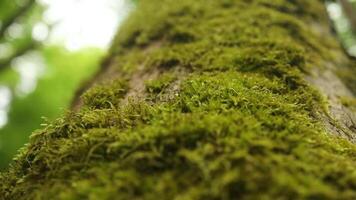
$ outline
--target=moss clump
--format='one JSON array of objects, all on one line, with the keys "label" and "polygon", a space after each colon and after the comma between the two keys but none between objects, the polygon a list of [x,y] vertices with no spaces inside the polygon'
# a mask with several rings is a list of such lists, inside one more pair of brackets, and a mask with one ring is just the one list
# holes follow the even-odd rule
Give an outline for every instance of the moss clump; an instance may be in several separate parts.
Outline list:
[{"label": "moss clump", "polygon": [[98,109],[103,109],[107,108],[116,107],[119,103],[121,98],[125,95],[127,91],[127,86],[128,88],[126,81],[118,80],[114,80],[116,81],[106,82],[95,86],[85,93],[86,94],[82,97],[85,105],[91,108]]},{"label": "moss clump", "polygon": [[[27,159],[18,163],[18,167],[30,167],[31,171],[25,176],[21,175],[23,182],[15,187],[21,191],[8,193],[11,198],[20,198],[19,194],[25,191],[30,199],[36,197],[44,199],[55,197],[59,199],[100,198],[109,199],[113,198],[130,199],[141,198],[152,199],[160,197],[171,199],[178,196],[184,199],[217,198],[232,199],[237,195],[249,198],[280,197],[291,198],[352,199],[355,194],[353,190],[356,178],[354,171],[356,146],[340,139],[328,136],[320,124],[310,116],[310,110],[301,102],[311,98],[301,91],[291,89],[277,80],[272,81],[266,77],[256,74],[244,74],[233,71],[191,75],[182,84],[181,94],[173,101],[150,105],[143,103],[134,103],[118,108],[105,111],[111,120],[122,117],[114,123],[97,122],[96,126],[85,123],[91,112],[105,112],[100,110],[85,111],[75,115],[71,115],[33,136],[28,150],[21,156]],[[1,179],[8,181],[3,191],[18,180],[4,178],[18,171],[11,171]]]},{"label": "moss clump", "polygon": [[146,90],[151,93],[159,93],[161,92],[171,84],[175,79],[175,78],[172,73],[168,73],[161,75],[159,78],[151,80],[146,81]]},{"label": "moss clump", "polygon": [[[319,118],[325,107],[324,98],[303,79],[303,73],[320,63],[326,62],[338,50],[330,34],[322,36],[308,27],[314,18],[323,19],[322,1],[290,0],[267,1],[263,0],[231,0],[217,1],[195,0],[141,0],[137,9],[120,32],[111,51],[112,56],[123,62],[118,62],[109,68],[131,83],[119,81],[93,88],[84,95],[84,107],[77,113],[71,113],[32,135],[30,143],[22,151],[8,171],[0,175],[0,193],[4,199],[236,199],[356,199],[356,145],[329,134]],[[145,97],[122,101],[137,77],[143,72],[159,71],[158,78],[145,83]],[[152,100],[151,95],[170,95],[172,86],[176,86],[174,98]],[[320,19],[320,26],[327,27],[327,23]]]}]

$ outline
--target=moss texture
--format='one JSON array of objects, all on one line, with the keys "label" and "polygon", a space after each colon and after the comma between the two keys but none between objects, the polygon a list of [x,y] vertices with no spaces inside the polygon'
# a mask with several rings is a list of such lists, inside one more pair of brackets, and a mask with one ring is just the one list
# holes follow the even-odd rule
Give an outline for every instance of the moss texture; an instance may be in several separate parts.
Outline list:
[{"label": "moss texture", "polygon": [[[326,112],[327,103],[323,96],[306,82],[302,76],[314,67],[322,67],[323,62],[330,62],[340,50],[336,41],[328,34],[321,34],[312,28],[317,25],[327,29],[328,23],[321,0],[220,0],[142,0],[135,11],[119,32],[111,50],[110,57],[115,61],[110,67],[110,74],[116,74],[115,80],[94,87],[84,95],[84,105],[78,113],[69,113],[31,136],[31,142],[23,148],[8,171],[0,174],[0,199],[238,199],[356,199],[356,146],[327,132],[319,116]],[[134,77],[157,70],[159,77],[144,81],[145,88],[143,98],[125,97],[135,85]],[[160,98],[167,94],[172,98]]]}]

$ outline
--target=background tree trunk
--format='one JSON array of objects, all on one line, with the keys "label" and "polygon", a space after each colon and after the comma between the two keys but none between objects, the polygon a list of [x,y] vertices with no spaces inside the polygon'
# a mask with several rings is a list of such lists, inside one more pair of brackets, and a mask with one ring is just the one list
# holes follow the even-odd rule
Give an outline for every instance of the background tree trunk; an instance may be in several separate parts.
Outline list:
[{"label": "background tree trunk", "polygon": [[331,33],[323,1],[291,0],[272,1],[268,0],[230,0],[218,1],[196,0],[142,0],[135,11],[119,32],[101,71],[90,84],[81,101],[74,102],[77,112],[72,112],[40,131],[34,133],[28,146],[24,148],[8,171],[0,176],[0,192],[4,199],[158,199],[235,199],[239,197],[247,199],[356,199],[355,116],[355,80],[352,76],[354,68]]},{"label": "background tree trunk", "polygon": [[354,10],[353,7],[352,3],[347,0],[339,0],[340,4],[342,7],[345,14],[348,19],[349,19],[352,30],[356,33],[356,15]]}]

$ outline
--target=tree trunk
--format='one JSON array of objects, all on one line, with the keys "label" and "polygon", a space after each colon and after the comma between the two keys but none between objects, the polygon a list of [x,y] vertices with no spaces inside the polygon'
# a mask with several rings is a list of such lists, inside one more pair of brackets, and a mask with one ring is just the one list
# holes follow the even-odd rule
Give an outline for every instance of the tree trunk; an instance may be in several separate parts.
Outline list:
[{"label": "tree trunk", "polygon": [[356,16],[355,11],[351,2],[348,1],[350,0],[339,0],[341,7],[342,7],[346,17],[347,17],[350,23],[350,25],[354,33],[356,33]]},{"label": "tree trunk", "polygon": [[354,68],[330,31],[328,18],[322,0],[220,0],[142,0],[119,32],[101,71],[90,84],[81,101],[75,101],[76,112],[72,112],[31,136],[31,141],[20,153],[11,167],[0,176],[0,193],[6,199],[239,199],[356,199],[355,101],[353,91],[356,82],[352,75]]}]

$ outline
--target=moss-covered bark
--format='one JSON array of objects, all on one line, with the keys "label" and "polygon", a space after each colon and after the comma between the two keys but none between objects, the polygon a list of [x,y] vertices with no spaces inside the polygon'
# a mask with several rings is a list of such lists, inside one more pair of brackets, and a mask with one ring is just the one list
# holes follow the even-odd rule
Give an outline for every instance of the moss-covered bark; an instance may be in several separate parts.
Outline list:
[{"label": "moss-covered bark", "polygon": [[[312,0],[142,0],[135,11],[118,34],[101,74],[96,79],[97,84],[83,95],[83,101],[78,112],[71,113],[33,134],[30,142],[21,152],[12,166],[0,176],[0,191],[2,199],[238,199],[356,199],[356,146],[351,142],[355,136],[352,127],[336,114],[329,111],[341,104],[353,115],[353,97],[349,92],[340,101],[328,99],[337,96],[335,91],[323,92],[328,79],[319,74],[328,73],[335,74],[334,68],[342,68],[342,74],[348,74],[348,61],[334,38],[328,31],[328,22],[322,0]],[[353,77],[347,79],[350,87],[355,86]]]}]

